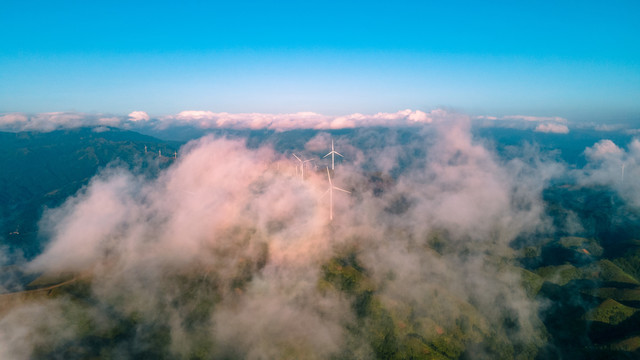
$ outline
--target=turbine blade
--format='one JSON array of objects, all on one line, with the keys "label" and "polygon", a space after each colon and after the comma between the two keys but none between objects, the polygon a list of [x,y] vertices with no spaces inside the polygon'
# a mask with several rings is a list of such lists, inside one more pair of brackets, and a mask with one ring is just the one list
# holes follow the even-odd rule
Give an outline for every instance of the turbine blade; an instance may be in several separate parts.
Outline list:
[{"label": "turbine blade", "polygon": [[295,154],[292,155],[299,161],[303,161]]},{"label": "turbine blade", "polygon": [[320,199],[324,198],[329,192],[331,189],[326,190],[321,196]]},{"label": "turbine blade", "polygon": [[345,157],[343,155],[337,152],[334,152],[335,154],[340,156],[343,157]]},{"label": "turbine blade", "polygon": [[322,157],[324,158],[332,154],[330,153],[332,152],[329,153]]},{"label": "turbine blade", "polygon": [[333,190],[334,189],[345,192],[346,193],[351,193],[351,192],[340,188],[335,186],[333,186]]}]

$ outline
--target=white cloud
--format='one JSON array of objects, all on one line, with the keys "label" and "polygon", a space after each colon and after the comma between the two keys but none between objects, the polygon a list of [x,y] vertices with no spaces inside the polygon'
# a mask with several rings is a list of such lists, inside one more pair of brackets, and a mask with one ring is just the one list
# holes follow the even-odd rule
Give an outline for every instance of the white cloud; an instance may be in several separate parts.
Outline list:
[{"label": "white cloud", "polygon": [[424,112],[418,110],[408,115],[408,119],[415,122],[420,122],[427,123],[431,122],[431,120],[428,115]]},{"label": "white cloud", "polygon": [[566,125],[554,123],[544,123],[536,126],[535,130],[536,132],[551,133],[565,134],[569,133],[569,129]]},{"label": "white cloud", "polygon": [[0,122],[0,127],[10,130],[17,131],[52,131],[59,128],[66,128],[86,126],[88,122],[95,123],[95,117],[79,113],[61,112],[52,112],[48,113],[41,113],[36,115],[30,116],[24,114],[16,113],[5,115]]},{"label": "white cloud", "polygon": [[[164,129],[174,126],[191,126],[201,129],[232,128],[237,129],[268,129],[280,131],[295,129],[315,129],[319,130],[382,126],[387,127],[397,127],[429,124],[442,120],[447,121],[455,117],[469,118],[465,115],[451,113],[442,109],[435,109],[428,111],[406,109],[395,112],[380,112],[372,114],[355,113],[343,115],[326,115],[313,112],[303,112],[278,114],[260,113],[239,113],[215,112],[208,110],[185,110],[173,115],[167,115],[152,119],[150,115],[143,111],[134,111],[125,116],[120,116],[63,112],[42,113],[33,115],[18,113],[0,115],[0,129],[12,131],[50,131],[61,128],[69,128],[85,126],[110,126],[131,129],[138,127],[152,127]],[[539,117],[519,115],[511,115],[502,117],[488,116],[474,116],[474,120],[484,122],[484,126],[495,126],[534,129],[537,123],[536,131],[568,133],[567,120],[560,117]]]},{"label": "white cloud", "polygon": [[474,119],[479,120],[507,121],[513,121],[536,122],[549,122],[564,123],[568,123],[568,120],[566,118],[555,116],[541,116],[519,115],[493,116],[484,115],[474,116]]},{"label": "white cloud", "polygon": [[18,113],[13,113],[0,116],[0,130],[11,131],[37,131],[46,132],[64,128],[74,128],[86,126],[121,126],[124,122],[121,117],[105,117],[98,114],[89,114],[70,112],[51,112],[47,113],[41,113],[33,115]]},{"label": "white cloud", "polygon": [[27,116],[23,114],[19,113],[12,113],[0,116],[0,126],[5,127],[10,127],[26,123],[28,120]]},{"label": "white cloud", "polygon": [[565,134],[569,132],[569,127],[567,126],[568,120],[562,117],[554,116],[535,116],[523,115],[491,116],[480,115],[473,118],[479,126],[488,127],[497,127],[518,129],[525,130],[533,130],[537,132]]},{"label": "white cloud", "polygon": [[567,123],[567,119],[560,117],[549,117],[537,116],[517,115],[512,115],[508,116],[505,116],[500,119],[509,120],[520,120],[532,122],[550,122]]},{"label": "white cloud", "polygon": [[146,112],[142,111],[133,111],[128,115],[129,119],[130,120],[135,122],[140,121],[148,121],[150,118],[148,114]]},{"label": "white cloud", "polygon": [[311,112],[303,112],[283,114],[248,113],[239,113],[233,114],[224,112],[216,113],[209,111],[201,111],[193,110],[183,111],[175,115],[162,118],[165,127],[177,123],[190,124],[202,128],[239,128],[284,130],[304,128],[317,129],[336,129],[372,126],[403,126],[420,123],[431,123],[434,117],[441,116],[446,112],[435,110],[429,113],[407,109],[393,113],[386,113],[382,112],[370,115],[358,113],[340,116],[329,116]]},{"label": "white cloud", "polygon": [[620,196],[631,206],[640,207],[640,182],[634,180],[640,178],[640,141],[637,139],[632,140],[626,150],[620,147],[612,141],[607,138],[596,143],[591,147],[587,147],[584,152],[588,162],[584,169],[576,172],[578,180],[581,184],[588,185],[603,185],[610,186],[617,191]]},{"label": "white cloud", "polygon": [[617,131],[623,129],[623,126],[620,124],[596,124],[593,128],[597,131],[609,132],[610,131]]},{"label": "white cloud", "polygon": [[474,119],[483,120],[499,120],[499,118],[495,116],[489,116],[482,115],[478,116],[475,116]]},{"label": "white cloud", "polygon": [[600,159],[613,156],[617,157],[621,156],[623,152],[621,148],[617,146],[614,142],[608,139],[605,139],[598,142],[592,147],[586,148],[584,152],[586,156],[592,159]]},{"label": "white cloud", "polygon": [[98,122],[100,125],[117,127],[118,126],[122,124],[122,119],[114,116],[115,117],[108,117],[100,118],[99,117]]},{"label": "white cloud", "polygon": [[331,116],[310,112],[304,112],[281,114],[255,113],[234,113],[193,110],[182,111],[177,114],[161,117],[152,123],[151,118],[145,111],[134,111],[125,116],[106,116],[78,113],[43,113],[32,115],[13,113],[0,116],[0,128],[12,131],[23,131],[27,130],[42,131],[50,131],[61,128],[71,128],[85,126],[120,126],[128,128],[139,126],[152,126],[160,128],[166,128],[177,125],[185,125],[192,126],[202,129],[225,128],[248,129],[271,129],[281,131],[296,129],[337,129],[376,126],[407,126],[430,123],[436,118],[447,116],[447,111],[437,109],[428,113],[418,110],[407,109],[393,113],[382,112],[374,114],[366,114],[356,113],[340,116]]}]

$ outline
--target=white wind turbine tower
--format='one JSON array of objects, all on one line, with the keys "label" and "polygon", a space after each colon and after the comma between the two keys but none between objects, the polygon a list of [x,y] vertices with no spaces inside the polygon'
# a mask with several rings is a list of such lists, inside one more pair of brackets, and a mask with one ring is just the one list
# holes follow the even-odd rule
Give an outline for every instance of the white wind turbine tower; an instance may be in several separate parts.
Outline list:
[{"label": "white wind turbine tower", "polygon": [[329,184],[330,185],[328,190],[323,194],[323,196],[329,193],[330,203],[330,221],[332,221],[333,217],[333,189],[338,190],[347,193],[351,193],[351,192],[340,188],[333,185],[328,167],[327,168],[327,172]]},{"label": "white wind turbine tower", "polygon": [[296,155],[294,154],[292,155],[300,162],[301,172],[301,179],[304,180],[304,167],[305,163],[311,161],[311,159],[305,160],[303,160]]},{"label": "white wind turbine tower", "polygon": [[335,155],[337,155],[341,157],[345,157],[342,155],[334,150],[334,143],[332,138],[331,148],[331,152],[330,152],[323,157],[324,158],[330,155],[331,155],[332,166],[332,170],[334,170],[334,161]]}]

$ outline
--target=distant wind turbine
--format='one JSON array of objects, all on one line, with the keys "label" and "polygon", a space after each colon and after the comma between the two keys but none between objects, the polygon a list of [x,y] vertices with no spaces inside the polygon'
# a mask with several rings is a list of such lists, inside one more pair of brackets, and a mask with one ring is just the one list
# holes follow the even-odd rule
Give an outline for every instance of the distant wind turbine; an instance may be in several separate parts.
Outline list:
[{"label": "distant wind turbine", "polygon": [[332,138],[331,148],[331,152],[330,152],[323,157],[324,158],[330,155],[331,155],[331,157],[332,165],[331,170],[334,170],[334,161],[335,155],[337,155],[341,157],[345,157],[342,155],[334,150],[334,143]]},{"label": "distant wind turbine", "polygon": [[332,221],[333,217],[333,189],[338,190],[347,193],[351,193],[351,192],[340,188],[333,185],[328,167],[326,168],[327,172],[329,184],[330,185],[328,190],[323,194],[323,198],[327,193],[329,193],[330,203],[330,221]]},{"label": "distant wind turbine", "polygon": [[303,160],[296,155],[294,154],[292,155],[300,162],[301,170],[301,179],[304,180],[304,164],[307,162],[311,161],[311,159],[305,160]]}]

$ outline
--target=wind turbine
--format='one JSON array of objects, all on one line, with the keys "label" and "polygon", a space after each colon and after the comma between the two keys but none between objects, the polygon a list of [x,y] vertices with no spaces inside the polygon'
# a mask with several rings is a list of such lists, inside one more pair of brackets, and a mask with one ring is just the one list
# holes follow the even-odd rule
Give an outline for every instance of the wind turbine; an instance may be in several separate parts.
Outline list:
[{"label": "wind turbine", "polygon": [[311,159],[305,160],[303,160],[296,155],[294,154],[292,155],[300,162],[301,170],[301,179],[304,180],[304,164],[307,162],[311,161]]},{"label": "wind turbine", "polygon": [[331,155],[332,165],[332,169],[330,170],[334,170],[334,161],[335,155],[339,155],[341,157],[345,157],[342,155],[334,150],[334,143],[332,138],[331,152],[330,152],[323,157],[324,158],[330,155]]},{"label": "wind turbine", "polygon": [[329,184],[330,185],[328,190],[323,194],[323,196],[329,193],[330,203],[330,221],[332,221],[333,217],[333,189],[338,190],[347,193],[351,193],[351,192],[340,188],[333,185],[328,167],[326,167],[327,171],[328,178]]}]

